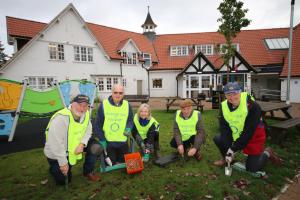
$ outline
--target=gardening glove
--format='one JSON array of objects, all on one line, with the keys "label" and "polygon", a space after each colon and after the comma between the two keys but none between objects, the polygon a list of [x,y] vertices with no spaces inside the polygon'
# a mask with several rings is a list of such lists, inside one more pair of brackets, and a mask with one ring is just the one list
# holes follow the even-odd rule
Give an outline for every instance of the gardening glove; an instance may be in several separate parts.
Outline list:
[{"label": "gardening glove", "polygon": [[105,140],[100,140],[99,143],[103,149],[106,149],[107,147],[107,141]]},{"label": "gardening glove", "polygon": [[131,135],[131,129],[130,128],[126,128],[123,134],[125,136],[130,137]]},{"label": "gardening glove", "polygon": [[225,159],[227,163],[231,163],[233,161],[234,157],[234,153],[231,148],[229,148],[226,154]]}]

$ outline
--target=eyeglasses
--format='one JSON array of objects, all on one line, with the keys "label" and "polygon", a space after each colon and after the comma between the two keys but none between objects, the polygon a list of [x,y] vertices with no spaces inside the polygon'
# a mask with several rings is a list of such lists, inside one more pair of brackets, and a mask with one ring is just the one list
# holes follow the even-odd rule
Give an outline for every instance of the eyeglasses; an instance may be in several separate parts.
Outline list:
[{"label": "eyeglasses", "polygon": [[113,92],[113,94],[117,94],[122,95],[124,93],[122,92]]}]

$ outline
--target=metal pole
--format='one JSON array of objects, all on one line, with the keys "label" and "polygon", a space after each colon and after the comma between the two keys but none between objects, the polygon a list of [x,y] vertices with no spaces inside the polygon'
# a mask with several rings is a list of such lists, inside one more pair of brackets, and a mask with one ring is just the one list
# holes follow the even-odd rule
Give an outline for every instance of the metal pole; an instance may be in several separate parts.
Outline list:
[{"label": "metal pole", "polygon": [[292,42],[293,28],[293,24],[294,8],[295,0],[291,0],[291,10],[290,21],[289,38],[289,43],[288,60],[288,70],[287,83],[287,87],[286,104],[289,105],[290,103],[290,85],[291,69],[291,64],[292,48]]}]

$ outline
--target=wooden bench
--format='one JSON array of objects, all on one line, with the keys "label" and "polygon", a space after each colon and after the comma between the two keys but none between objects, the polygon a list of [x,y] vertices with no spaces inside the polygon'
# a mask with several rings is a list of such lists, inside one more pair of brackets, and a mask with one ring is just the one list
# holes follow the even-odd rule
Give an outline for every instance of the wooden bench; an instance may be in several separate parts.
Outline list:
[{"label": "wooden bench", "polygon": [[273,141],[277,143],[281,143],[286,137],[289,128],[297,127],[300,131],[300,118],[292,118],[284,121],[281,121],[272,125],[269,125],[270,130],[270,134]]},{"label": "wooden bench", "polygon": [[147,103],[149,100],[149,95],[124,95],[124,99],[128,101],[129,102],[136,102]]}]

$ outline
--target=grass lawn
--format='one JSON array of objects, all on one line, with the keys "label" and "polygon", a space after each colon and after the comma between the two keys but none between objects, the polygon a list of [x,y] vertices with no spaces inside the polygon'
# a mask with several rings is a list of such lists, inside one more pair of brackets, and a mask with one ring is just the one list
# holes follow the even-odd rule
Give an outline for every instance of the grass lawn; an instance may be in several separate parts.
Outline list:
[{"label": "grass lawn", "polygon": [[[224,175],[224,168],[218,168],[212,165],[213,161],[220,158],[218,151],[212,140],[213,136],[218,133],[217,112],[214,110],[204,111],[203,117],[206,130],[208,136],[206,144],[201,151],[204,156],[203,160],[199,162],[193,159],[188,160],[183,167],[181,162],[174,163],[165,168],[159,168],[151,163],[146,163],[144,171],[140,174],[128,175],[122,170],[101,174],[101,181],[96,183],[89,182],[82,175],[82,161],[72,169],[73,175],[73,179],[67,192],[63,186],[56,186],[54,182],[48,173],[48,165],[41,148],[29,151],[6,155],[0,157],[0,199],[68,199],[177,199],[222,199],[228,195],[236,196],[240,199],[254,199],[259,200],[270,199],[276,195],[287,180],[292,178],[299,169],[300,159],[300,136],[296,134],[296,130],[291,130],[283,147],[270,144],[273,148],[285,161],[284,165],[280,167],[274,167],[269,162],[265,169],[268,175],[268,179],[261,179],[253,177],[248,174],[234,170],[232,176],[228,177]],[[169,147],[169,142],[172,137],[172,129],[174,112],[158,111],[154,111],[153,116],[161,123],[160,134],[161,154],[166,155],[174,150]],[[244,189],[233,186],[242,178],[247,183]],[[239,160],[244,160],[243,155],[239,154]]]}]

